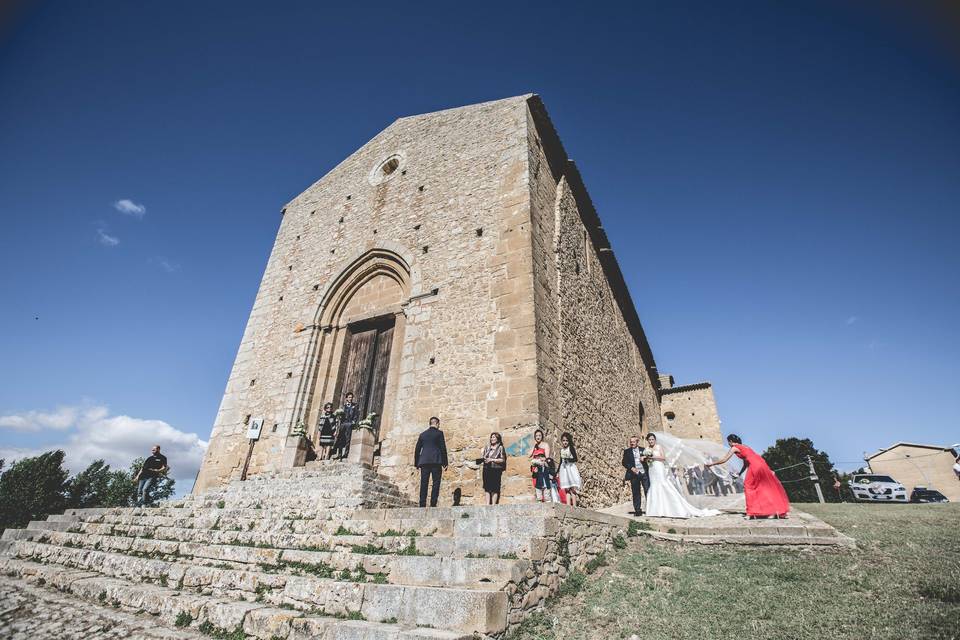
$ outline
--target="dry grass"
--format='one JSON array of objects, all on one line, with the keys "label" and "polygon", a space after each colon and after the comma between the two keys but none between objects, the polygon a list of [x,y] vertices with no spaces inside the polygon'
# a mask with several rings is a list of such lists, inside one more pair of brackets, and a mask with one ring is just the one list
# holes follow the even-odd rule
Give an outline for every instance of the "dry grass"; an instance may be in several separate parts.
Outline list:
[{"label": "dry grass", "polygon": [[810,638],[840,640],[960,639],[960,505],[839,505],[802,505],[804,509],[858,540],[857,550],[791,549],[685,546],[632,537],[627,548],[608,553],[609,566],[589,577],[578,593],[553,600],[542,615],[533,617],[511,636],[515,640],[626,638],[635,633],[644,640],[764,638],[779,640]]}]

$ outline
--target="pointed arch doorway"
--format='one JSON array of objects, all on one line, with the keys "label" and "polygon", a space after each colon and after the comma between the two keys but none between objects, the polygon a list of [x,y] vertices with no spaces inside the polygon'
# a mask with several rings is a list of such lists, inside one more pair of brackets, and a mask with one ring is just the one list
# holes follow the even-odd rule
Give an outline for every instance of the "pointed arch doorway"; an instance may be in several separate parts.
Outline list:
[{"label": "pointed arch doorway", "polygon": [[301,394],[296,402],[295,415],[301,416],[309,437],[314,438],[317,422],[325,402],[331,402],[335,408],[342,406],[346,392],[353,393],[361,420],[371,413],[377,414],[374,426],[379,444],[388,438],[396,423],[398,383],[406,322],[405,307],[411,295],[412,283],[420,279],[410,271],[408,260],[392,249],[378,248],[360,253],[347,264],[337,276],[331,279],[321,296],[309,345],[305,352],[307,372]]}]

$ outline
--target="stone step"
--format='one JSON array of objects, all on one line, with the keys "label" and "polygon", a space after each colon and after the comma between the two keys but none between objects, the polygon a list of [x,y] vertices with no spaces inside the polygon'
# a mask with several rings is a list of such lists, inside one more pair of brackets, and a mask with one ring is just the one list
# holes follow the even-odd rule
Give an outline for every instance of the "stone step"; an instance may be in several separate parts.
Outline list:
[{"label": "stone step", "polygon": [[350,495],[359,487],[368,492],[397,496],[403,495],[396,486],[362,480],[353,483],[333,484],[340,479],[329,479],[323,480],[312,479],[299,481],[291,481],[278,485],[252,483],[241,488],[232,488],[213,496],[204,496],[203,501],[214,499],[227,499],[232,496],[245,497],[250,495],[265,494],[272,496],[297,496],[302,499],[308,498],[312,495],[325,496],[345,496]]},{"label": "stone step", "polygon": [[772,535],[748,535],[727,533],[723,534],[699,535],[668,533],[657,531],[650,531],[647,535],[657,539],[683,543],[693,543],[707,545],[727,544],[744,545],[779,546],[789,546],[806,545],[813,546],[856,547],[855,540],[846,536],[813,536],[776,534]]},{"label": "stone step", "polygon": [[136,510],[98,512],[75,510],[47,518],[51,522],[84,522],[104,524],[135,524],[143,526],[191,528],[217,528],[250,531],[268,531],[285,530],[295,533],[330,533],[346,530],[361,534],[408,533],[413,531],[420,535],[507,536],[542,536],[555,534],[558,526],[557,520],[541,513],[508,512],[504,513],[490,512],[472,516],[466,511],[459,517],[436,517],[430,511],[395,509],[380,518],[365,518],[361,516],[347,520],[333,520],[307,512],[280,515],[272,510],[230,509],[195,511],[171,509],[157,510]]},{"label": "stone step", "polygon": [[[229,545],[259,548],[340,551],[354,551],[367,548],[366,555],[401,553],[410,545],[410,536],[398,536],[302,534],[284,532],[269,532],[151,527],[69,522],[32,521],[25,530],[5,530],[2,540],[31,539],[37,534],[57,532],[91,537],[91,544],[111,545],[131,544],[134,539],[143,551],[174,554],[178,544],[189,543]],[[539,561],[544,553],[546,537],[519,537],[470,536],[442,537],[421,536],[413,538],[416,549],[421,553],[435,556],[454,557],[474,556],[491,558],[516,557]],[[80,544],[80,539],[65,538],[73,543]],[[132,541],[126,543],[109,539]]]},{"label": "stone step", "polygon": [[[546,517],[579,515],[595,519],[623,519],[617,517],[588,510],[561,505],[541,504],[484,505],[430,508],[413,507],[374,509],[351,511],[341,509],[289,508],[264,501],[260,508],[250,507],[236,508],[226,505],[218,512],[253,516],[267,514],[274,518],[288,516],[300,518],[312,516],[318,518],[337,519],[341,516],[356,520],[418,520],[463,519],[513,516]],[[62,516],[131,515],[146,515],[181,516],[203,513],[217,508],[215,503],[211,506],[188,505],[177,501],[164,503],[156,507],[121,507],[69,509]]]},{"label": "stone step", "polygon": [[181,627],[171,629],[158,624],[155,617],[141,612],[126,612],[107,604],[86,601],[55,589],[0,574],[0,638],[11,640],[55,639],[60,640],[121,640],[125,638],[140,640],[210,640],[198,630]]},{"label": "stone step", "polygon": [[363,575],[389,583],[423,586],[446,586],[504,588],[512,582],[519,582],[530,565],[530,561],[510,558],[434,556],[354,553],[350,551],[319,551],[181,542],[167,543],[137,538],[43,531],[25,529],[11,533],[6,541],[0,541],[0,548],[17,552],[17,542],[31,542],[49,546],[142,556],[169,561],[181,561],[188,558],[197,563],[216,566],[228,565],[233,568],[256,568],[263,566],[281,573],[298,572],[305,565],[326,570],[334,575]]},{"label": "stone step", "polygon": [[717,518],[700,518],[685,520],[654,518],[643,518],[644,526],[649,531],[676,535],[705,537],[714,536],[752,536],[793,538],[816,537],[825,538],[836,537],[839,533],[834,528],[814,518],[797,516],[787,519],[745,520],[738,516],[721,516]]},{"label": "stone step", "polygon": [[[365,616],[362,609],[342,607],[328,613],[317,610],[306,612],[277,607],[258,602],[232,601],[160,586],[101,576],[89,571],[76,570],[57,564],[44,564],[3,557],[0,561],[0,572],[21,578],[31,583],[48,586],[89,602],[153,615],[166,627],[173,628],[189,615],[189,629],[228,633],[240,627],[246,637],[270,640],[277,638],[292,640],[462,640],[475,637],[473,632],[455,631],[348,618]],[[366,607],[371,612],[378,607],[371,604]]]},{"label": "stone step", "polygon": [[100,551],[59,547],[38,543],[20,541],[3,543],[2,553],[10,557],[9,562],[22,561],[26,558],[45,564],[91,572],[113,579],[144,583],[142,587],[178,587],[182,590],[212,596],[241,598],[251,605],[285,605],[301,611],[323,610],[326,614],[343,615],[356,611],[366,619],[380,622],[388,620],[406,624],[463,632],[496,633],[504,629],[508,607],[506,591],[441,587],[405,586],[364,582],[349,582],[306,575],[302,576],[196,566]]}]

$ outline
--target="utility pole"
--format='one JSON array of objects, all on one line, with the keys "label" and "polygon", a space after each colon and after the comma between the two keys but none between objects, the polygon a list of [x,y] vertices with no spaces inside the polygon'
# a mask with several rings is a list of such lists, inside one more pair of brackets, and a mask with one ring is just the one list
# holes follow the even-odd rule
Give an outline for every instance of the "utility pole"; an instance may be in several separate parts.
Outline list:
[{"label": "utility pole", "polygon": [[809,478],[813,483],[820,503],[826,503],[823,495],[821,486],[819,484],[819,480],[814,467],[811,456],[807,455],[806,457],[809,468],[810,477]]}]

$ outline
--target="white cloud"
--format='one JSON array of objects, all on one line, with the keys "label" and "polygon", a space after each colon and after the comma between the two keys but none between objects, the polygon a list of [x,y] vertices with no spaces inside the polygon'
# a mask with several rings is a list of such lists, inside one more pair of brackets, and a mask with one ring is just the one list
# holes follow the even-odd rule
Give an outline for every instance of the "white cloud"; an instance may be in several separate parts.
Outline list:
[{"label": "white cloud", "polygon": [[135,217],[139,219],[143,218],[146,212],[146,207],[129,199],[121,199],[113,203],[114,208],[121,213]]},{"label": "white cloud", "polygon": [[68,429],[73,425],[78,416],[78,410],[74,407],[60,407],[51,413],[36,411],[29,411],[24,413],[0,416],[0,428],[9,428],[17,431],[34,432],[50,429],[60,431]]},{"label": "white cloud", "polygon": [[99,242],[105,246],[112,247],[117,246],[120,242],[118,237],[107,234],[103,228],[98,228],[97,230],[98,238]]},{"label": "white cloud", "polygon": [[846,325],[850,326],[857,322],[860,318],[857,316],[849,316],[846,320]]},{"label": "white cloud", "polygon": [[65,439],[36,450],[12,448],[0,449],[0,458],[5,458],[7,465],[17,459],[60,448],[66,452],[65,466],[73,473],[81,471],[95,460],[102,459],[113,468],[126,469],[134,458],[148,456],[152,445],[157,444],[168,459],[172,475],[177,481],[179,495],[189,491],[199,469],[207,444],[195,434],[182,431],[161,420],[137,418],[124,415],[111,415],[108,407],[100,404],[80,407],[62,407],[51,413],[32,411],[0,417],[0,426],[23,431],[38,431],[45,428],[63,432]]}]

